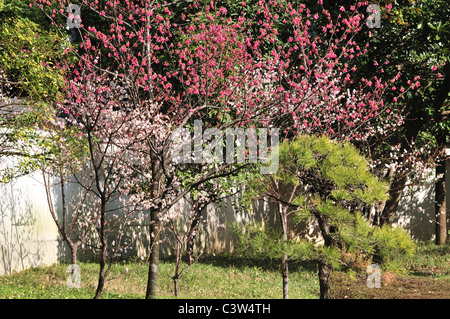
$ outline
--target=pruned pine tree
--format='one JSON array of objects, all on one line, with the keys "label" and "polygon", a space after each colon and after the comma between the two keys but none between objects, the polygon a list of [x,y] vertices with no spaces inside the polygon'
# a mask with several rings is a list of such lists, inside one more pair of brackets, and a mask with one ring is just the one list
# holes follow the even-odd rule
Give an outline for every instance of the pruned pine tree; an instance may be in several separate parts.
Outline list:
[{"label": "pruned pine tree", "polygon": [[[387,198],[387,184],[371,174],[366,160],[352,144],[333,141],[324,136],[320,137],[303,135],[281,144],[279,154],[280,168],[275,175],[262,175],[249,183],[245,199],[266,198],[279,204],[282,233],[277,236],[274,232],[267,236],[258,235],[253,227],[253,235],[247,235],[245,244],[252,249],[269,249],[271,253],[282,259],[283,297],[288,298],[288,261],[292,259],[313,260],[317,262],[320,287],[320,298],[325,299],[331,298],[330,275],[331,269],[352,265],[348,258],[362,258],[367,262],[371,261],[387,265],[394,254],[413,252],[414,245],[404,230],[386,225],[381,228],[371,226],[361,213],[363,207],[374,205]],[[291,220],[303,221],[309,219],[314,219],[323,239],[323,245],[315,245],[300,238],[293,239]],[[261,244],[265,241],[272,241],[272,244]],[[288,218],[290,214],[296,218]]]}]

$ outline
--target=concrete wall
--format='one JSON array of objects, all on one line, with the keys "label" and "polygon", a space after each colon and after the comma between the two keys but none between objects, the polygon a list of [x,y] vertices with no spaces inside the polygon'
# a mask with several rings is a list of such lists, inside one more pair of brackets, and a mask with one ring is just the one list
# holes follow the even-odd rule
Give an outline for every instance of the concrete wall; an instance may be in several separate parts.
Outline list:
[{"label": "concrete wall", "polygon": [[61,240],[54,222],[48,210],[45,192],[42,181],[38,174],[19,178],[7,184],[0,184],[0,275],[5,274],[10,274],[14,271],[22,270],[31,267],[43,265],[49,265],[60,261],[64,258],[65,250],[64,244]]},{"label": "concrete wall", "polygon": [[434,183],[421,186],[407,187],[404,191],[397,210],[396,218],[394,224],[402,227],[408,231],[412,238],[422,241],[427,241],[435,239],[435,217],[434,194]]},{"label": "concrete wall", "polygon": [[[430,183],[420,186],[407,187],[404,192],[397,211],[397,216],[395,224],[404,228],[409,232],[412,238],[422,241],[434,241],[436,237],[435,234],[436,227],[435,204],[434,198],[435,194],[434,187],[434,183],[430,182]],[[446,161],[446,179],[447,201],[446,205],[447,213],[447,227],[450,231],[450,161]],[[447,150],[447,154],[450,155],[450,146]]]}]

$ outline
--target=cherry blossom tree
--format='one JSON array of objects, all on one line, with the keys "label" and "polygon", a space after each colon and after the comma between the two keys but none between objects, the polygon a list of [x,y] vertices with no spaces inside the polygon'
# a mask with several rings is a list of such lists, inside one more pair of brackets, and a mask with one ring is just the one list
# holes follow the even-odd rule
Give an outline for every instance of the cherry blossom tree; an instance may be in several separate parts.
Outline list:
[{"label": "cherry blossom tree", "polygon": [[[133,111],[127,114],[129,104],[122,102],[127,93],[120,84],[120,80],[114,81],[115,77],[92,68],[91,62],[82,57],[78,65],[73,72],[73,77],[67,80],[66,100],[60,104],[60,108],[67,116],[67,122],[77,128],[82,139],[87,143],[86,150],[87,155],[83,164],[85,173],[79,175],[74,173],[73,177],[84,190],[95,196],[95,200],[91,204],[95,209],[98,223],[95,224],[98,236],[100,255],[100,265],[99,280],[95,298],[99,298],[101,293],[112,262],[119,252],[114,246],[121,245],[119,241],[108,241],[108,234],[115,228],[119,235],[123,236],[123,219],[133,218],[134,209],[123,201],[121,189],[123,182],[131,172],[127,163],[134,160],[132,153],[128,151],[136,140],[130,137],[136,130],[136,125],[141,124]],[[121,210],[121,216],[114,214],[114,210]],[[106,268],[108,261],[110,265]]]},{"label": "cherry blossom tree", "polygon": [[[66,243],[70,251],[71,264],[76,266],[78,249],[85,243],[92,230],[97,218],[96,212],[92,212],[93,194],[85,190],[91,187],[82,188],[78,191],[74,191],[70,179],[73,174],[84,174],[81,170],[84,156],[86,155],[84,141],[78,138],[76,128],[65,129],[61,119],[55,121],[54,130],[47,130],[47,134],[43,139],[42,145],[47,155],[40,163],[49,210],[63,239]],[[52,195],[58,192],[57,196]]]},{"label": "cherry blossom tree", "polygon": [[[170,22],[168,18],[163,18],[162,14],[168,16],[166,7],[156,6],[152,10],[160,10],[161,14],[151,14],[148,4],[142,4],[142,10],[136,8],[136,19],[131,15],[132,24],[125,22],[122,15],[116,11],[129,12],[130,7],[124,8],[118,3],[110,3],[110,15],[91,4],[85,4],[93,11],[114,22],[106,34],[90,26],[78,52],[80,60],[77,66],[72,66],[74,76],[68,80],[66,102],[59,107],[66,113],[73,125],[77,125],[88,142],[89,165],[95,193],[98,197],[99,233],[101,244],[100,274],[96,297],[99,297],[109,268],[105,269],[107,253],[106,230],[106,205],[121,192],[130,196],[129,202],[139,209],[151,210],[151,246],[149,283],[153,282],[156,272],[161,219],[170,208],[193,188],[208,180],[236,170],[231,163],[227,163],[198,177],[182,192],[178,192],[176,177],[173,173],[170,148],[172,142],[171,135],[174,128],[183,126],[201,110],[215,111],[216,106],[208,103],[208,99],[221,99],[213,94],[228,86],[225,81],[214,83],[215,88],[205,91],[205,83],[211,80],[199,74],[219,73],[236,65],[234,52],[249,60],[251,56],[240,48],[229,45],[226,59],[215,55],[219,50],[200,55],[198,65],[181,72],[178,65],[169,69],[168,61],[160,68],[157,58],[165,47],[157,42],[171,47],[169,30]],[[228,42],[234,41],[235,29],[218,25],[198,34],[198,40],[215,39],[219,47],[225,35]],[[168,53],[180,56],[175,62],[181,66],[193,64],[186,58],[187,48],[183,50],[170,49]],[[247,81],[255,76],[247,71],[226,75],[235,77],[237,82]],[[121,24],[131,28],[135,21],[143,21],[140,28],[128,33],[128,39],[124,39]],[[170,77],[186,88],[185,93],[176,95],[171,89],[175,85],[170,82]],[[148,29],[150,21],[161,24],[150,37]],[[199,100],[200,95],[196,87],[201,87],[204,101]],[[59,11],[64,14],[65,4],[61,1]],[[132,37],[137,39],[132,46],[129,41]],[[221,63],[204,63],[209,60]],[[102,58],[111,60],[104,64]],[[203,24],[199,24],[199,29],[204,29]],[[110,69],[103,65],[114,65]],[[140,52],[133,47],[141,47]]]}]

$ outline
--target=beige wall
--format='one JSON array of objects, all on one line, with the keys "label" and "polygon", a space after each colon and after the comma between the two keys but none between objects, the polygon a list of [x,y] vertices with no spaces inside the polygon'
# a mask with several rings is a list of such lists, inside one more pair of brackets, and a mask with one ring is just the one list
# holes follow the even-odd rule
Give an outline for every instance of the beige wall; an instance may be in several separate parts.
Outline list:
[{"label": "beige wall", "polygon": [[64,251],[64,245],[59,238],[58,232],[54,222],[48,210],[44,188],[38,174],[19,178],[7,184],[0,184],[0,275],[5,274],[35,266],[48,265],[60,261],[62,252]]},{"label": "beige wall", "polygon": [[[431,183],[420,186],[407,187],[404,192],[397,211],[397,219],[396,224],[408,230],[413,238],[422,241],[435,241],[436,218],[435,214],[434,189],[434,183],[430,182]],[[446,161],[446,180],[447,200],[446,204],[447,218],[447,226],[450,231],[450,161]],[[447,154],[450,155],[450,146],[447,150]]]}]

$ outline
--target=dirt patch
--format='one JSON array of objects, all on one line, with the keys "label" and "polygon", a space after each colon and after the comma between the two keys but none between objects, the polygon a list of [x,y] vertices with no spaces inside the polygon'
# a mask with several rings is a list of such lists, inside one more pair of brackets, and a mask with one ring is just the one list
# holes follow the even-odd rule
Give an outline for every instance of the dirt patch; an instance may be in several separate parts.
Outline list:
[{"label": "dirt patch", "polygon": [[446,278],[437,278],[397,275],[390,273],[383,273],[381,279],[381,286],[378,288],[369,288],[367,285],[367,276],[361,275],[350,277],[347,273],[336,272],[331,275],[332,285],[332,297],[338,299],[450,299],[450,279]]}]

